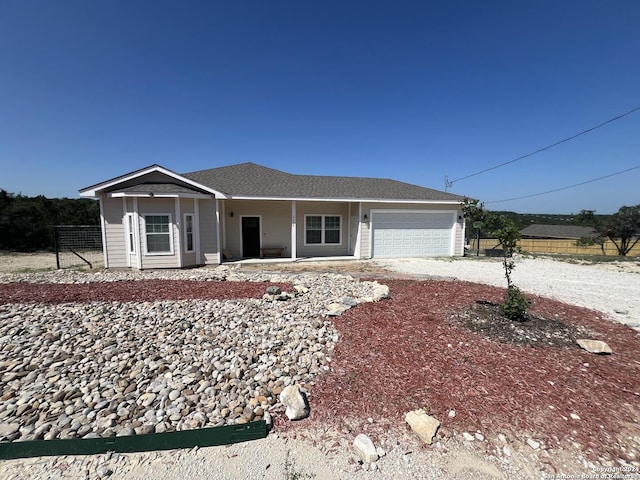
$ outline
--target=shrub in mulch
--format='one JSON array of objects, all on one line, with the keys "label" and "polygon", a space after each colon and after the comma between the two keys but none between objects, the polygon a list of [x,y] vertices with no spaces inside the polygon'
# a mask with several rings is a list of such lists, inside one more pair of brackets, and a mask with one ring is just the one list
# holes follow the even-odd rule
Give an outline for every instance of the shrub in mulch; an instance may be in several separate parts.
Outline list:
[{"label": "shrub in mulch", "polygon": [[[391,290],[391,300],[361,306],[333,319],[341,336],[332,356],[331,371],[318,379],[311,391],[311,425],[345,427],[344,418],[356,419],[367,432],[376,435],[366,420],[371,416],[382,433],[388,429],[405,428],[404,415],[409,411],[422,407],[441,421],[441,437],[456,433],[480,431],[488,440],[502,433],[522,441],[531,438],[544,442],[545,448],[581,448],[590,458],[628,459],[627,452],[638,452],[640,397],[640,341],[636,332],[591,310],[540,297],[526,295],[531,302],[530,322],[516,322],[515,328],[523,332],[509,333],[514,323],[486,327],[498,318],[495,306],[504,297],[504,289],[465,282],[421,281],[385,280]],[[573,341],[578,334],[582,337],[604,340],[612,347],[614,355],[600,356],[581,350]],[[452,409],[456,414],[452,419],[448,414]]]},{"label": "shrub in mulch", "polygon": [[22,282],[0,284],[0,304],[15,303],[44,303],[49,304],[72,303],[84,303],[96,301],[144,302],[167,300],[213,299],[218,300],[249,298],[259,298],[265,293],[268,286],[278,286],[284,291],[291,291],[292,284],[264,282],[196,281],[174,280],[146,280],[144,281],[124,281],[100,283],[66,284],[42,284]]}]

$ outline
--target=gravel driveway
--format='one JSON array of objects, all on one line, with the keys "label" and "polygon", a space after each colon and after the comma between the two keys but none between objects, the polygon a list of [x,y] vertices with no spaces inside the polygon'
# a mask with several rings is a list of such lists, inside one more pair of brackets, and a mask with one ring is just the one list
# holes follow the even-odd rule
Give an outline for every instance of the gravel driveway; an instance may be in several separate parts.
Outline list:
[{"label": "gravel driveway", "polygon": [[[640,262],[616,262],[596,264],[580,264],[548,259],[520,257],[516,259],[516,265],[512,277],[516,285],[525,292],[556,299],[568,304],[581,306],[603,312],[611,318],[640,331]],[[375,261],[376,264],[389,270],[405,274],[444,277],[506,287],[501,259],[465,257],[452,259],[392,259]]]}]

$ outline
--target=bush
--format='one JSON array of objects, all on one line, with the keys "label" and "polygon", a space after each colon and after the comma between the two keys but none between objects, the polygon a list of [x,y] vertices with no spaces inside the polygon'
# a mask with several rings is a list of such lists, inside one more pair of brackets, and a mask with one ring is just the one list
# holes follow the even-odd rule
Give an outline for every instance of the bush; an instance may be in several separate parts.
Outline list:
[{"label": "bush", "polygon": [[510,285],[507,289],[503,303],[500,305],[501,313],[506,317],[511,320],[523,321],[526,320],[526,314],[530,304],[520,289],[514,285]]}]

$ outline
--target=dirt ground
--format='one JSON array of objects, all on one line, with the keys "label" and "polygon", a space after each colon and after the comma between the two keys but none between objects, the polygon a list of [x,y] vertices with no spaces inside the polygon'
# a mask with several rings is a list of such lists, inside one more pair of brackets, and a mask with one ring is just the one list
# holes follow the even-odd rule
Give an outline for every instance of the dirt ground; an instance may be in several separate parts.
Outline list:
[{"label": "dirt ground", "polygon": [[[318,261],[255,263],[231,263],[231,265],[239,265],[243,272],[287,272],[291,273],[314,272],[328,272],[348,274],[359,277],[365,276],[374,277],[388,277],[390,272],[370,261],[346,260],[348,261]],[[53,270],[57,269],[55,252],[20,253],[0,251],[0,273],[8,273],[29,272]],[[394,277],[409,277],[404,275],[393,273]],[[77,268],[84,268],[79,264]],[[96,267],[101,268],[102,264]]]},{"label": "dirt ground", "polygon": [[[22,273],[55,270],[57,269],[56,254],[52,252],[41,252],[27,253],[5,252],[0,251],[0,273]],[[72,254],[68,252],[61,254],[61,265],[64,267],[71,265],[75,269],[88,269],[88,266]],[[95,269],[103,268],[103,264],[101,260],[95,260],[101,255],[93,251],[84,256],[93,262],[92,267]]]}]

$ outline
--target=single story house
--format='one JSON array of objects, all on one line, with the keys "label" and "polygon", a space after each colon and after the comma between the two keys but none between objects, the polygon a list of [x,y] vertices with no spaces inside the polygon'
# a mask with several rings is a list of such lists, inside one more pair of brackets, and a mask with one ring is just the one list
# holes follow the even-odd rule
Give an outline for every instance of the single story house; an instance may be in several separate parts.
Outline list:
[{"label": "single story house", "polygon": [[152,165],[80,190],[80,196],[99,199],[105,267],[146,269],[161,268],[177,268],[207,264],[218,264],[230,260],[273,256],[294,260],[307,257],[351,257],[355,259],[436,256],[463,256],[465,219],[461,210],[465,197],[388,179],[301,175],[291,174],[252,163],[244,163],[188,173],[179,174],[159,165]]}]

